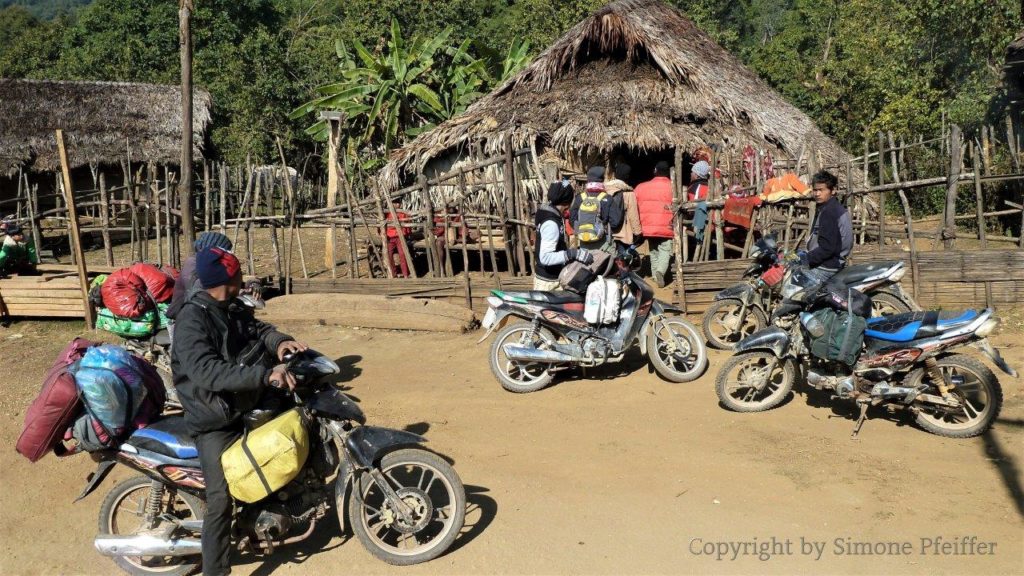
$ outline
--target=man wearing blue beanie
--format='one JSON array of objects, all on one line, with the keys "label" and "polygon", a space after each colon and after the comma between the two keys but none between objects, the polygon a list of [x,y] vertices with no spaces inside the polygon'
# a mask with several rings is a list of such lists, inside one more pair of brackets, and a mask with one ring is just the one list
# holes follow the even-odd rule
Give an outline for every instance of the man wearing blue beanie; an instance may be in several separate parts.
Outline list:
[{"label": "man wearing blue beanie", "polygon": [[242,275],[238,258],[223,249],[213,247],[200,250],[195,257],[195,272],[201,287],[182,307],[176,321],[176,338],[171,354],[171,367],[174,381],[184,412],[185,425],[194,438],[206,484],[206,508],[201,539],[203,575],[219,575],[230,574],[230,541],[233,504],[221,462],[221,455],[242,433],[241,415],[255,407],[265,386],[294,389],[296,381],[282,363],[272,367],[271,353],[281,361],[286,354],[305,350],[306,346],[277,331],[272,325],[256,320],[249,309],[231,304],[242,287]]}]

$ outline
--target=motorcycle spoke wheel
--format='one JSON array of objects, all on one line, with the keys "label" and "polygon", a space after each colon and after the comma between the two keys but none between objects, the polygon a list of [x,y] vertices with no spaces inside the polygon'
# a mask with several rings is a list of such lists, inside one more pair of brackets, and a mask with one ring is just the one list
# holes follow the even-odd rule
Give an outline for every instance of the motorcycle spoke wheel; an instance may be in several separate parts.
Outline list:
[{"label": "motorcycle spoke wheel", "polygon": [[[107,495],[100,509],[98,529],[100,533],[111,535],[132,535],[152,528],[147,526],[146,515],[150,503],[152,479],[140,476],[128,480],[118,485]],[[198,557],[137,557],[117,556],[112,559],[127,573],[141,575],[182,575],[191,573],[199,566]],[[156,515],[168,514],[182,520],[197,520],[203,518],[204,510],[202,502],[192,496],[165,488]]]},{"label": "motorcycle spoke wheel", "polygon": [[505,328],[495,337],[490,356],[492,372],[503,388],[512,392],[521,393],[539,390],[547,386],[553,379],[549,364],[532,362],[520,362],[508,358],[504,349],[505,344],[513,344],[545,350],[553,349],[555,338],[547,328],[540,328],[534,333],[530,323],[518,322]]},{"label": "motorcycle spoke wheel", "polygon": [[717,349],[730,349],[737,343],[766,326],[767,321],[760,309],[752,306],[748,307],[746,314],[740,323],[740,315],[742,308],[742,303],[736,300],[721,300],[713,304],[704,315],[702,326],[704,336],[710,346]]},{"label": "motorcycle spoke wheel", "polygon": [[[960,405],[957,409],[918,401],[916,405],[919,409],[916,420],[921,427],[930,432],[942,436],[964,438],[975,436],[987,430],[1000,411],[1002,400],[1002,392],[995,375],[983,364],[969,356],[955,355],[937,360],[939,369],[948,381],[963,379],[962,384],[957,384],[950,392]],[[926,384],[928,394],[940,395],[938,388],[925,368],[918,368],[907,375],[903,386],[916,387]]]},{"label": "motorcycle spoke wheel", "polygon": [[876,317],[900,314],[910,312],[911,308],[899,298],[891,294],[884,292],[878,292],[870,295],[872,306],[872,317]]},{"label": "motorcycle spoke wheel", "polygon": [[349,512],[356,534],[369,551],[382,560],[395,565],[409,565],[433,559],[443,553],[456,538],[464,523],[466,502],[463,485],[455,472],[448,463],[439,457],[423,450],[411,449],[394,452],[381,461],[381,472],[399,498],[410,509],[410,517],[406,520],[386,497],[384,490],[365,474],[361,479],[358,493],[352,496]]},{"label": "motorcycle spoke wheel", "polygon": [[716,379],[716,391],[722,404],[729,409],[738,412],[755,412],[767,410],[780,404],[788,395],[792,388],[795,377],[795,370],[792,362],[776,358],[771,352],[755,351],[740,354],[733,357],[722,367]]},{"label": "motorcycle spoke wheel", "polygon": [[690,382],[700,377],[707,368],[708,356],[702,337],[694,326],[681,317],[665,317],[655,323],[648,333],[647,354],[653,366],[659,375],[670,382],[677,383]]}]

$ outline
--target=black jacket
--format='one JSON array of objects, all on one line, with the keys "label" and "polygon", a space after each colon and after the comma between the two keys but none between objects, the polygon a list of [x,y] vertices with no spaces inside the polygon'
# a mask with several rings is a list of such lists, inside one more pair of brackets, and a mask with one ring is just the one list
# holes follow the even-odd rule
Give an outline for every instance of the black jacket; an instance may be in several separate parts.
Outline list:
[{"label": "black jacket", "polygon": [[255,319],[251,310],[240,305],[217,301],[204,292],[198,292],[182,307],[176,319],[171,364],[174,383],[183,406],[186,424],[193,434],[225,428],[238,420],[242,414],[255,406],[268,379],[273,356],[281,343],[293,339],[268,324]]},{"label": "black jacket", "polygon": [[841,204],[837,198],[833,197],[818,207],[807,246],[808,252],[807,258],[809,267],[814,268],[821,267],[834,270],[840,269],[844,267],[852,249],[853,241],[852,221],[848,210]]}]

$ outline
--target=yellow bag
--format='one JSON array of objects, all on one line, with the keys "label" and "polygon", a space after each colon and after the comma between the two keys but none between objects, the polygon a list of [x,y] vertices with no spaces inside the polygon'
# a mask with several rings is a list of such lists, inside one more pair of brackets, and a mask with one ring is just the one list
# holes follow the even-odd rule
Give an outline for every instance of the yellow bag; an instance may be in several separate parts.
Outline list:
[{"label": "yellow bag", "polygon": [[222,455],[221,459],[230,494],[236,499],[248,503],[257,502],[283,487],[296,477],[304,464],[309,452],[309,434],[298,409],[292,409],[278,416],[269,422],[248,433],[229,447]]}]

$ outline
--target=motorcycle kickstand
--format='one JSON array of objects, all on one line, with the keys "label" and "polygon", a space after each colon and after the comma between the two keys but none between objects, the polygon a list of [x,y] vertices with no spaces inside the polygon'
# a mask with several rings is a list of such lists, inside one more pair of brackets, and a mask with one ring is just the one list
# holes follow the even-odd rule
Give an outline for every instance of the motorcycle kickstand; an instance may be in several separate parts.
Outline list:
[{"label": "motorcycle kickstand", "polygon": [[865,402],[861,402],[859,405],[860,409],[860,413],[851,436],[851,439],[857,439],[862,426],[866,419],[869,406],[869,404]]}]

